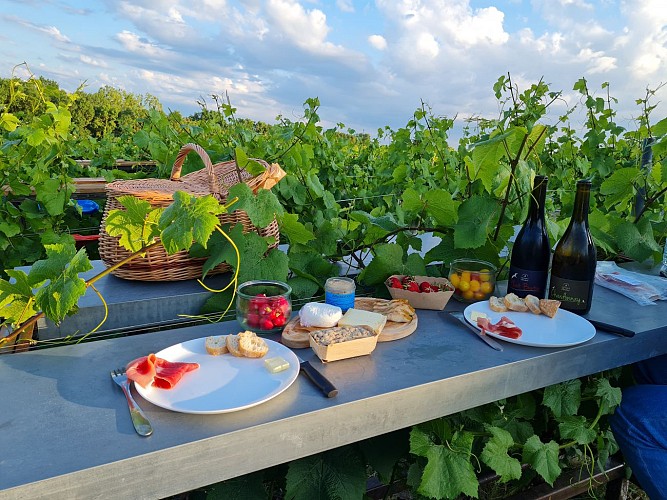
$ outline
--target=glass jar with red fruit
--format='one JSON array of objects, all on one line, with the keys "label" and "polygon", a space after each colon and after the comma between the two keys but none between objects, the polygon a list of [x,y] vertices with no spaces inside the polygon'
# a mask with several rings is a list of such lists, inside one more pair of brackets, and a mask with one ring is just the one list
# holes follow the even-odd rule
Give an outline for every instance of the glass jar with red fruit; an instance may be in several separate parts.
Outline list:
[{"label": "glass jar with red fruit", "polygon": [[470,303],[488,299],[494,293],[495,285],[496,267],[492,264],[485,261],[473,259],[459,259],[452,261],[448,278],[455,288],[454,294],[454,298],[462,302]]},{"label": "glass jar with red fruit", "polygon": [[290,318],[292,311],[291,295],[292,289],[288,284],[278,281],[256,280],[246,282],[238,286],[236,294],[236,317],[243,329],[250,330],[257,333],[276,333],[281,331]]}]

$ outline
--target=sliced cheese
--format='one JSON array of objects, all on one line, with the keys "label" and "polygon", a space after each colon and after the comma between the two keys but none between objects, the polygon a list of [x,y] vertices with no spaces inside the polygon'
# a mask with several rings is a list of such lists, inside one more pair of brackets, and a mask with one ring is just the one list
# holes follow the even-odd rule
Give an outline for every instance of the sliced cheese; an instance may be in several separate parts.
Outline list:
[{"label": "sliced cheese", "polygon": [[289,362],[283,358],[279,356],[265,359],[264,364],[267,369],[270,373],[277,373],[285,370],[289,368]]},{"label": "sliced cheese", "polygon": [[358,309],[351,308],[347,310],[343,317],[338,322],[338,326],[367,326],[373,330],[376,334],[380,334],[386,323],[387,317],[382,314]]},{"label": "sliced cheese", "polygon": [[470,317],[471,322],[476,323],[479,318],[486,319],[488,319],[488,317],[485,313],[478,311],[472,311],[471,314],[471,319]]}]

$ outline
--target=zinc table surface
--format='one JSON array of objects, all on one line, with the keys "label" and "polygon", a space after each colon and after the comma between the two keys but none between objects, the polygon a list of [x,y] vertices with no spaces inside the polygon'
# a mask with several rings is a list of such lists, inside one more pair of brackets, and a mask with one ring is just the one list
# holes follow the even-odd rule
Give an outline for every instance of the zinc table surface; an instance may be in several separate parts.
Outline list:
[{"label": "zinc table surface", "polygon": [[[153,436],[140,438],[132,427],[125,399],[108,374],[135,358],[187,340],[238,331],[236,322],[197,326],[0,356],[0,379],[3,383],[0,410],[0,498],[161,498],[378,435],[556,383],[618,367],[667,352],[667,301],[643,307],[620,295],[597,286],[589,317],[634,329],[638,333],[631,339],[599,331],[591,341],[568,348],[536,348],[502,342],[504,352],[493,351],[463,326],[444,320],[440,311],[418,310],[419,325],[414,334],[396,341],[380,343],[371,355],[323,364],[309,348],[297,353],[310,361],[340,390],[337,397],[328,399],[301,374],[290,388],[270,401],[242,411],[211,415],[183,414],[159,408],[133,393],[154,427]],[[444,312],[463,309],[461,304],[451,300]]]}]

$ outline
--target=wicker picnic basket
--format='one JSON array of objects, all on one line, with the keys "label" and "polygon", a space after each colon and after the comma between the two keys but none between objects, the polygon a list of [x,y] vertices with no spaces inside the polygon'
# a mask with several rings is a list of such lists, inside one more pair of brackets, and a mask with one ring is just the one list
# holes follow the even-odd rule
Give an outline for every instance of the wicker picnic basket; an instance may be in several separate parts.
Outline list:
[{"label": "wicker picnic basket", "polygon": [[[212,195],[224,204],[230,187],[244,181],[255,193],[259,188],[271,189],[286,173],[276,164],[270,165],[262,160],[258,160],[267,170],[261,174],[254,177],[247,171],[238,167],[235,161],[230,161],[213,164],[205,150],[196,144],[186,144],[180,150],[173,166],[170,179],[142,179],[114,181],[106,185],[107,202],[104,210],[99,239],[99,253],[101,259],[108,268],[117,264],[132,254],[118,244],[118,238],[108,234],[105,229],[105,222],[110,211],[125,208],[118,202],[118,196],[131,195],[150,202],[153,207],[166,207],[171,204],[175,191],[182,191],[198,196]],[[174,281],[201,278],[205,258],[192,258],[185,250],[168,256],[163,246],[159,245],[148,250],[144,256],[137,257],[112,272],[115,276],[126,279],[144,281]],[[264,237],[271,236],[275,237],[274,247],[278,245],[279,233],[278,223],[275,218],[270,225],[264,228],[259,228],[253,225],[245,211],[236,210],[229,213],[218,215],[221,225],[242,223],[245,232],[255,232]],[[205,168],[180,177],[181,169],[187,155],[194,150],[201,158]],[[231,270],[228,264],[220,264],[210,271],[208,275],[223,273]]]}]

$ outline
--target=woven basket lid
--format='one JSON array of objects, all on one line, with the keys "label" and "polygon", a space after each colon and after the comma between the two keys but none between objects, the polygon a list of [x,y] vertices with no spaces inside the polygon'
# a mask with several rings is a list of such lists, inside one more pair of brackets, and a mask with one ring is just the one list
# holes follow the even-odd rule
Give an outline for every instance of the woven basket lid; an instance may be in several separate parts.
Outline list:
[{"label": "woven basket lid", "polygon": [[204,196],[211,193],[207,186],[181,180],[158,179],[150,178],[148,179],[120,180],[107,184],[106,189],[108,194],[116,197],[124,195],[131,195],[141,199],[151,200],[157,202],[161,201],[168,202],[173,201],[173,196],[175,192],[182,191],[195,196]]}]

